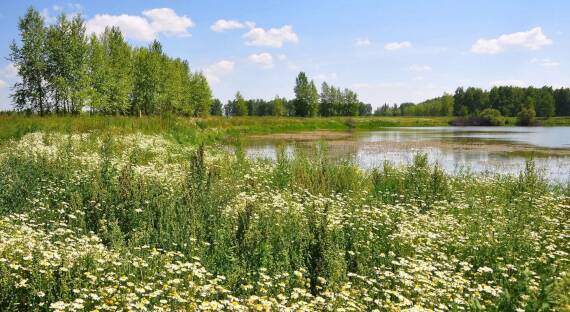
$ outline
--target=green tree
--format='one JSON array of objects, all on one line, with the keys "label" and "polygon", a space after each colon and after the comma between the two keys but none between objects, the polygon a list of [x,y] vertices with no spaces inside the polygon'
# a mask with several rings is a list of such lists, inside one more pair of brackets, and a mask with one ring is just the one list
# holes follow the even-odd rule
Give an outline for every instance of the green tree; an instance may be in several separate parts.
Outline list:
[{"label": "green tree", "polygon": [[215,116],[222,116],[223,114],[223,105],[221,101],[218,99],[216,98],[212,100],[212,104],[210,110],[210,115]]},{"label": "green tree", "polygon": [[555,103],[556,107],[556,116],[570,116],[570,88],[561,88],[554,90]]},{"label": "green tree", "polygon": [[70,72],[71,61],[69,53],[69,47],[67,43],[70,24],[65,14],[60,14],[56,24],[52,25],[47,29],[46,36],[45,52],[46,58],[46,64],[45,77],[48,89],[51,95],[53,101],[52,106],[53,110],[57,113],[66,113],[68,109],[69,85]]},{"label": "green tree", "polygon": [[88,51],[88,72],[89,82],[88,103],[91,112],[103,112],[108,102],[105,90],[107,89],[108,79],[106,72],[105,52],[102,44],[95,34],[92,34],[89,40]]},{"label": "green tree", "polygon": [[295,115],[303,117],[316,116],[318,109],[318,101],[319,97],[318,92],[315,85],[313,81],[309,82],[308,78],[304,72],[300,72],[296,79],[296,84],[294,89],[295,95]]},{"label": "green tree", "polygon": [[284,100],[282,99],[278,96],[276,96],[273,101],[273,112],[272,110],[273,116],[282,116],[286,113],[285,112]]},{"label": "green tree", "polygon": [[57,23],[49,27],[47,31],[46,47],[46,78],[54,109],[56,113],[69,113],[78,114],[84,105],[89,94],[88,57],[88,46],[85,34],[85,23],[79,14],[70,20],[62,13],[58,18]]},{"label": "green tree", "polygon": [[154,41],[148,48],[140,48],[135,50],[133,54],[133,82],[132,101],[131,114],[146,115],[157,113],[155,106],[162,92],[163,84],[163,77],[164,73],[162,64],[164,58],[161,45],[158,41]]},{"label": "green tree", "polygon": [[132,72],[131,49],[124,39],[118,27],[105,28],[105,30],[100,39],[104,56],[104,63],[102,67],[103,73],[104,81],[101,85],[102,98],[104,101],[100,109],[103,113],[112,114],[124,114],[128,112],[131,104],[130,98],[132,91]]},{"label": "green tree", "polygon": [[247,116],[248,112],[248,107],[246,102],[240,92],[238,91],[235,96],[235,110],[234,114],[237,116]]},{"label": "green tree", "polygon": [[323,82],[321,86],[320,103],[320,115],[325,117],[334,115],[333,114],[333,112],[331,88],[329,86],[326,82]]},{"label": "green tree", "polygon": [[191,74],[190,85],[190,100],[192,108],[192,112],[193,116],[206,116],[210,112],[210,108],[212,105],[212,92],[209,86],[206,78],[204,74],[200,72],[196,72],[198,73]]},{"label": "green tree", "polygon": [[533,97],[528,96],[525,104],[521,110],[517,115],[517,124],[523,126],[531,126],[535,124],[536,122],[535,101]]},{"label": "green tree", "polygon": [[360,102],[356,93],[349,89],[345,89],[343,93],[343,100],[345,109],[344,110],[344,114],[342,115],[349,116],[356,116],[359,114],[360,108],[359,110]]},{"label": "green tree", "polygon": [[555,104],[555,100],[552,89],[547,87],[544,87],[537,91],[537,94],[535,106],[536,114],[539,117],[551,117],[555,115],[555,111],[556,107]]},{"label": "green tree", "polygon": [[9,59],[17,69],[21,81],[14,84],[12,96],[14,104],[16,110],[27,110],[31,112],[36,112],[42,115],[50,111],[47,100],[47,95],[48,91],[45,81],[46,64],[45,57],[46,31],[43,18],[38,11],[30,7],[24,17],[19,19],[18,27],[19,31],[21,45],[19,47],[14,40],[10,47],[10,54]]}]

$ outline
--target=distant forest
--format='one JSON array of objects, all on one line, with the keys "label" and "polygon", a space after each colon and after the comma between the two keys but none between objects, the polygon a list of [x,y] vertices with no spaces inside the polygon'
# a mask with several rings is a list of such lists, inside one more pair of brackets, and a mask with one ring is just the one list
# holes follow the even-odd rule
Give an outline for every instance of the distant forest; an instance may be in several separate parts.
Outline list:
[{"label": "distant forest", "polygon": [[342,89],[323,82],[319,90],[314,82],[302,71],[296,78],[294,90],[295,98],[288,99],[277,96],[273,100],[255,99],[245,99],[238,90],[234,98],[225,104],[212,97],[212,92],[204,74],[198,71],[192,73],[186,60],[170,57],[163,52],[161,44],[156,40],[147,47],[133,47],[128,44],[118,27],[109,27],[99,36],[86,34],[85,22],[80,15],[70,18],[63,14],[59,16],[55,24],[47,25],[39,12],[33,8],[29,8],[25,16],[19,19],[19,40],[11,43],[9,59],[17,69],[20,79],[11,89],[14,110],[41,115],[52,114],[78,114],[85,111],[95,114],[120,115],[151,115],[174,114],[189,116],[224,115],[229,116],[296,116],[305,117],[324,116],[450,116],[491,119],[514,116],[531,121],[535,117],[570,116],[570,89],[499,86],[488,91],[478,88],[458,88],[453,95],[448,94],[419,103],[385,104],[373,110],[371,104],[361,102],[356,92],[346,88]]},{"label": "distant forest", "polygon": [[537,117],[570,116],[570,88],[555,89],[548,87],[537,88],[533,87],[496,86],[489,91],[472,87],[465,89],[461,87],[457,89],[453,95],[445,95],[416,104],[412,103],[406,103],[390,106],[386,104],[376,109],[374,115],[389,116],[458,116],[463,117],[476,116],[487,109],[493,109],[499,112],[502,116],[515,117],[524,109],[534,111]]}]

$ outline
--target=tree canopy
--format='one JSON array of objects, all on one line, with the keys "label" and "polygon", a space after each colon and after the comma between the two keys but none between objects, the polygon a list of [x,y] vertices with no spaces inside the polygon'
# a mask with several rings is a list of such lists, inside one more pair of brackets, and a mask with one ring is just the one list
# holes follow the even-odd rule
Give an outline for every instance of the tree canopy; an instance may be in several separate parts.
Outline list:
[{"label": "tree canopy", "polygon": [[47,26],[41,14],[33,8],[29,8],[25,16],[19,19],[19,41],[11,43],[9,60],[13,62],[21,79],[14,85],[12,97],[16,110],[44,115],[49,113],[62,114],[77,114],[86,109],[93,113],[127,115],[179,114],[195,116],[209,115],[212,102],[212,92],[204,75],[200,72],[191,72],[187,61],[170,57],[163,52],[161,44],[156,40],[147,47],[135,48],[128,44],[118,27],[109,27],[99,36],[86,36],[85,22],[80,15],[70,18],[63,14],[59,16],[55,24]]}]

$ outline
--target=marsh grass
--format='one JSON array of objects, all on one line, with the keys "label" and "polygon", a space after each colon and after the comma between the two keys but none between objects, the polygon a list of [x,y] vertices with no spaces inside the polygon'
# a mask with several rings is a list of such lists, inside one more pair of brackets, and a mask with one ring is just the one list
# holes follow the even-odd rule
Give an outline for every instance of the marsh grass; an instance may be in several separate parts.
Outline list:
[{"label": "marsh grass", "polygon": [[204,310],[227,309],[384,310],[389,311],[411,309],[517,311],[551,310],[567,308],[570,237],[568,186],[552,184],[543,178],[530,161],[520,176],[449,175],[419,154],[409,166],[395,167],[390,164],[365,172],[349,160],[334,160],[327,157],[325,143],[308,152],[296,151],[291,158],[282,147],[275,162],[248,159],[238,144],[235,153],[225,153],[213,146],[177,143],[185,140],[138,134],[117,134],[114,130],[84,134],[37,133],[25,135],[2,149],[0,164],[0,310],[57,310],[110,309]]}]

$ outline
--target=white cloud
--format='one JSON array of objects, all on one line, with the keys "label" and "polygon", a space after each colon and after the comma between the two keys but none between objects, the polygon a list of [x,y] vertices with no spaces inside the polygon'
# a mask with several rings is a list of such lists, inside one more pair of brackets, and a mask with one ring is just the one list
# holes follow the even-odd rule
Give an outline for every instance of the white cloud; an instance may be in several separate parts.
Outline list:
[{"label": "white cloud", "polygon": [[541,59],[535,58],[531,60],[531,63],[538,64],[546,68],[555,68],[560,66],[560,64],[559,62],[548,59],[547,58],[543,59]]},{"label": "white cloud", "polygon": [[431,71],[432,69],[430,66],[426,65],[422,65],[414,64],[409,67],[409,70],[415,72],[422,72]]},{"label": "white cloud", "polygon": [[157,33],[163,33],[169,36],[175,36],[184,37],[191,36],[187,29],[194,26],[193,22],[190,18],[185,15],[181,16],[177,15],[173,9],[167,8],[155,8],[157,9],[146,10],[141,13],[145,16],[150,20],[150,25],[153,30]]},{"label": "white cloud", "polygon": [[280,54],[279,56],[278,54],[278,58],[281,62],[282,61],[287,59],[287,56],[284,54]]},{"label": "white cloud", "polygon": [[229,74],[234,70],[235,62],[227,60],[222,60],[218,62],[210,65],[205,68],[204,73],[210,83],[215,84],[220,82],[223,77]]},{"label": "white cloud", "polygon": [[16,68],[12,62],[1,69],[0,70],[0,76],[7,78],[16,78],[18,74],[17,68]]},{"label": "white cloud", "polygon": [[124,14],[118,15],[98,14],[86,22],[87,33],[102,34],[107,26],[116,26],[120,28],[125,37],[143,41],[150,41],[157,38],[158,34],[164,34],[168,36],[186,37],[191,35],[187,30],[195,25],[190,18],[186,16],[178,16],[175,11],[169,8],[158,8],[156,9],[146,10],[142,12],[143,16],[129,15]]},{"label": "white cloud", "polygon": [[288,42],[293,43],[297,43],[299,40],[297,34],[293,30],[292,25],[286,25],[279,28],[272,28],[268,30],[262,28],[256,27],[253,23],[248,26],[252,29],[242,36],[246,39],[246,45],[259,46],[265,46],[281,48],[284,43]]},{"label": "white cloud", "polygon": [[57,16],[63,13],[69,18],[71,18],[77,15],[82,15],[83,8],[81,4],[75,3],[67,3],[64,5],[52,5],[51,9],[47,8],[42,9],[40,13],[44,20],[48,25],[57,23]]},{"label": "white cloud", "polygon": [[59,12],[66,11],[81,12],[83,9],[82,5],[78,3],[67,3],[64,5],[53,5],[52,8],[54,11]]},{"label": "white cloud", "polygon": [[521,80],[511,79],[508,79],[504,80],[497,80],[490,82],[490,85],[493,86],[518,86],[520,87],[527,86],[529,85],[525,82]]},{"label": "white cloud", "polygon": [[239,29],[243,28],[246,26],[244,24],[240,22],[235,20],[231,20],[219,19],[212,25],[211,25],[210,29],[215,32],[222,32],[226,30]]},{"label": "white cloud", "polygon": [[262,67],[267,69],[273,67],[273,56],[269,53],[262,53],[258,54],[253,54],[249,55],[248,59],[252,62]]},{"label": "white cloud", "polygon": [[333,72],[333,73],[328,74],[324,73],[317,74],[315,77],[315,80],[333,80],[337,79],[337,74]]},{"label": "white cloud", "polygon": [[2,89],[8,87],[8,85],[12,84],[17,81],[19,80],[17,70],[13,63],[9,63],[9,64],[1,68],[0,69],[0,89]]},{"label": "white cloud", "polygon": [[408,41],[404,41],[400,42],[391,42],[384,45],[384,49],[387,50],[391,51],[396,50],[413,47],[412,46],[412,44]]},{"label": "white cloud", "polygon": [[355,42],[355,45],[358,46],[367,46],[371,45],[371,41],[367,38],[357,38]]},{"label": "white cloud", "polygon": [[552,44],[552,40],[547,37],[542,31],[542,27],[537,27],[525,32],[519,32],[508,34],[504,34],[496,38],[490,39],[485,39],[483,38],[479,39],[472,45],[471,52],[479,54],[495,54],[500,53],[511,47],[522,47],[534,50],[540,49],[544,46]]},{"label": "white cloud", "polygon": [[57,21],[56,17],[50,14],[49,9],[45,8],[40,12],[40,14],[43,18],[46,24],[55,24],[56,20]]}]

